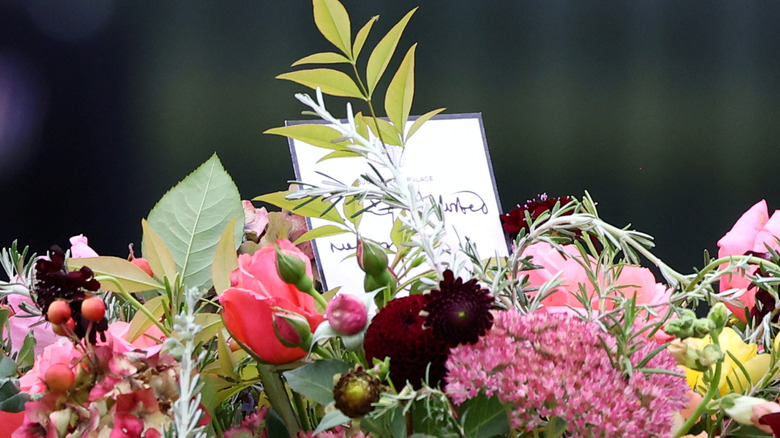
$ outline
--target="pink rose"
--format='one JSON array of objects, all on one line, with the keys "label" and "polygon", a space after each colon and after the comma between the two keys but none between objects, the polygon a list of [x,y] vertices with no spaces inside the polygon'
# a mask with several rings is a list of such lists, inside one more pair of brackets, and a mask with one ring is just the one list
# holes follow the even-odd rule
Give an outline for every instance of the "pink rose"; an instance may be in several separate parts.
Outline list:
[{"label": "pink rose", "polygon": [[[227,289],[220,297],[225,325],[234,337],[265,362],[279,364],[293,361],[303,357],[307,353],[300,348],[285,347],[276,337],[273,326],[273,314],[276,307],[300,314],[308,321],[313,331],[324,319],[317,311],[313,297],[284,282],[278,274],[275,249],[273,245],[269,245],[251,254],[241,254],[238,259],[239,267],[231,273],[231,288]],[[307,275],[312,276],[311,264],[308,257],[304,254],[289,241],[283,239],[275,242],[286,254],[295,256],[304,262]]]},{"label": "pink rose", "polygon": [[[767,245],[776,250],[780,249],[775,240],[780,234],[780,212],[776,210],[769,216],[766,200],[761,200],[740,217],[729,232],[720,239],[717,244],[719,248],[718,257],[739,256],[752,252],[759,253],[767,253]],[[737,306],[727,303],[727,307],[742,321],[746,321],[745,316],[746,311],[755,307],[755,299],[756,289],[749,287],[751,283],[748,276],[754,274],[758,268],[752,265],[745,274],[735,273],[721,277],[720,282],[720,291],[725,291],[731,289],[740,289],[742,292],[738,299],[745,306]]]},{"label": "pink rose", "polygon": [[112,350],[115,354],[122,353],[129,351],[141,350],[149,357],[159,352],[162,348],[162,342],[166,338],[163,332],[157,326],[153,324],[141,335],[132,342],[127,341],[127,337],[130,327],[130,323],[119,321],[109,324],[107,332],[107,342],[112,346]]},{"label": "pink rose", "polygon": [[[522,255],[532,256],[532,263],[543,268],[521,272],[521,275],[527,275],[531,286],[540,287],[558,275],[561,281],[560,287],[542,300],[543,307],[549,312],[582,313],[583,306],[577,298],[580,293],[580,287],[584,287],[593,310],[598,311],[600,307],[598,294],[585,269],[581,264],[583,260],[579,250],[573,245],[562,246],[568,256],[566,258],[557,250],[547,243],[541,242],[529,246]],[[657,282],[651,271],[640,266],[623,266],[616,279],[611,279],[610,284],[602,284],[600,288],[610,288],[609,296],[635,297],[637,305],[652,306],[657,313],[663,314],[673,290]],[[605,310],[610,310],[615,306],[612,300],[605,300]],[[586,263],[595,268],[598,263],[591,256]],[[611,274],[601,273],[602,278],[610,278]]]}]

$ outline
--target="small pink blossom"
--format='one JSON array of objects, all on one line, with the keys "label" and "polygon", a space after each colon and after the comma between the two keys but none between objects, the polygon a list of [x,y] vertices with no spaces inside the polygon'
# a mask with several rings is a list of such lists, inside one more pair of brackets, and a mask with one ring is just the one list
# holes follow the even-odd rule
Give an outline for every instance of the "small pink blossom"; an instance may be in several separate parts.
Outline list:
[{"label": "small pink blossom", "polygon": [[28,297],[16,294],[7,295],[7,301],[14,313],[14,316],[10,317],[8,321],[10,327],[9,334],[12,345],[12,352],[16,353],[20,350],[27,335],[32,332],[36,341],[36,345],[34,351],[35,356],[41,355],[45,347],[53,343],[60,337],[53,332],[52,325],[41,316],[31,316],[22,309],[22,305],[26,305],[31,308],[36,307],[32,300]]},{"label": "small pink blossom", "polygon": [[[745,255],[751,252],[758,253],[767,253],[767,246],[776,250],[780,249],[776,240],[780,235],[780,211],[776,210],[769,216],[768,207],[765,200],[761,200],[740,217],[729,232],[718,241],[718,257],[738,256]],[[748,276],[755,274],[758,266],[752,265],[744,274],[734,273],[720,277],[720,291],[725,291],[731,289],[740,289],[739,300],[743,306],[736,306],[729,303],[725,303],[739,319],[745,321],[745,308],[749,310],[755,307],[755,299],[756,289],[750,287],[751,283]]]},{"label": "small pink blossom", "polygon": [[71,246],[70,250],[72,258],[85,258],[98,257],[97,252],[92,249],[88,244],[88,238],[81,234],[79,235],[73,236],[69,239]]}]

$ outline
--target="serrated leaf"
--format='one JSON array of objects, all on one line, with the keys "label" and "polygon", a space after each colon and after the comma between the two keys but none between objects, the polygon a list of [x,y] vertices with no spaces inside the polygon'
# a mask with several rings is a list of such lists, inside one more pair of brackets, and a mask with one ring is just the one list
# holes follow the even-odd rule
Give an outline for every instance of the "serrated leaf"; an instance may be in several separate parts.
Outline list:
[{"label": "serrated leaf", "polygon": [[467,400],[460,406],[459,411],[462,424],[467,436],[473,438],[488,438],[507,433],[509,430],[509,422],[504,408],[497,396],[487,397],[483,394],[479,394],[477,397]]},{"label": "serrated leaf", "polygon": [[267,129],[263,134],[272,134],[292,138],[303,142],[312,146],[334,150],[347,150],[345,146],[346,142],[342,142],[334,143],[333,140],[341,137],[340,132],[329,126],[322,124],[302,124]]},{"label": "serrated leaf", "polygon": [[314,401],[323,405],[333,402],[333,376],[337,374],[348,372],[351,368],[348,363],[337,360],[321,360],[303,366],[293,370],[284,372],[284,376],[292,390]]},{"label": "serrated leaf", "polygon": [[211,266],[212,281],[214,286],[215,292],[219,295],[231,286],[230,273],[238,267],[236,248],[234,244],[233,235],[236,221],[234,217],[223,232],[218,242],[215,252],[214,260]]},{"label": "serrated leaf", "polygon": [[195,335],[194,340],[195,344],[204,343],[204,344],[217,335],[224,326],[221,315],[212,313],[199,313],[195,315],[195,323],[201,326],[201,330]]},{"label": "serrated leaf", "polygon": [[312,240],[317,238],[337,235],[346,233],[349,231],[334,225],[324,225],[306,232],[297,239],[294,243],[295,245]]},{"label": "serrated leaf", "polygon": [[346,74],[340,71],[326,68],[317,68],[313,69],[300,70],[281,74],[276,77],[278,79],[290,80],[313,89],[320,88],[322,93],[334,96],[347,97],[351,97],[361,99],[365,98],[353,80]]},{"label": "serrated leaf", "polygon": [[[399,136],[396,130],[392,124],[386,120],[377,118],[372,118],[366,117],[366,124],[373,134],[378,137],[386,144],[399,146],[402,144]],[[379,129],[380,136],[377,131],[377,125]]]},{"label": "serrated leaf", "polygon": [[392,123],[399,137],[404,138],[405,125],[410,113],[414,94],[414,56],[416,48],[416,43],[408,50],[397,71],[390,83],[387,90],[384,103],[386,112],[388,117]]},{"label": "serrated leaf", "polygon": [[412,15],[416,12],[417,8],[414,8],[405,15],[380,41],[371,53],[367,64],[366,77],[368,89],[368,99],[372,96],[373,92],[381,77],[388,65],[394,53],[402,34]]},{"label": "serrated leaf", "polygon": [[312,64],[323,64],[346,63],[350,62],[348,58],[343,55],[333,52],[320,52],[322,53],[317,53],[307,56],[296,61],[290,66],[294,67],[299,65]]},{"label": "serrated leaf", "polygon": [[320,199],[314,199],[304,205],[304,202],[310,199],[302,199],[290,200],[285,198],[291,191],[281,191],[259,196],[252,199],[256,201],[266,202],[283,209],[288,210],[305,217],[314,217],[323,219],[338,223],[343,223],[342,218],[330,202],[324,201]]},{"label": "serrated leaf", "polygon": [[[71,270],[77,270],[84,266],[88,267],[97,275],[104,275],[113,277],[117,282],[121,284],[125,291],[132,293],[165,288],[164,286],[139,267],[125,259],[111,256],[99,256],[101,257],[81,258],[72,258],[68,259],[68,268]],[[117,292],[121,291],[118,285],[111,281],[103,280],[101,283],[101,289]]]},{"label": "serrated leaf", "polygon": [[167,278],[172,281],[177,275],[176,265],[173,256],[163,240],[153,229],[148,223],[146,219],[142,219],[142,229],[143,233],[142,248],[143,257],[148,261],[153,272],[157,278]]},{"label": "serrated leaf", "polygon": [[315,436],[323,432],[343,424],[348,423],[352,420],[339,410],[335,410],[325,414],[319,424],[315,430],[312,435]]},{"label": "serrated leaf", "polygon": [[315,24],[323,36],[346,55],[351,58],[351,26],[349,16],[346,10],[342,4],[336,0],[313,0],[313,9]]},{"label": "serrated leaf", "polygon": [[377,15],[371,18],[358,32],[355,39],[352,50],[352,58],[356,62],[373,25],[380,17]]},{"label": "serrated leaf", "polygon": [[[203,290],[212,287],[210,266],[213,261],[216,248],[222,232],[230,222],[236,218],[243,220],[244,212],[240,196],[235,184],[225,170],[215,154],[162,197],[149,214],[148,223],[158,233],[170,250],[183,279],[183,285]],[[240,242],[243,231],[242,227],[234,227],[234,242],[237,248]]]},{"label": "serrated leaf", "polygon": [[[133,342],[140,336],[146,332],[153,323],[142,311],[137,311],[130,323],[126,337],[129,342]],[[165,307],[167,304],[167,299],[164,295],[160,295],[151,299],[144,304],[145,309],[146,307],[158,320],[164,313]]]},{"label": "serrated leaf", "polygon": [[417,130],[426,122],[433,117],[446,109],[447,108],[438,108],[418,117],[414,122],[407,133],[404,141],[408,141]]}]

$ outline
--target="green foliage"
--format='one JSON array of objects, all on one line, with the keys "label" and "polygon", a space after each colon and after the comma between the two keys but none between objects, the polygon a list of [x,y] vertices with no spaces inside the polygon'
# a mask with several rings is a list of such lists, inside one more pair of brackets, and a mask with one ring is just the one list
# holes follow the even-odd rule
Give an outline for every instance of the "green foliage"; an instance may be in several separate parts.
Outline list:
[{"label": "green foliage", "polygon": [[125,259],[111,256],[101,256],[90,258],[70,258],[68,261],[68,268],[72,270],[78,269],[83,266],[87,266],[94,272],[96,276],[106,276],[111,277],[111,280],[101,279],[101,289],[117,292],[124,290],[131,293],[159,289],[163,288],[163,285],[137,266]]},{"label": "green foliage", "polygon": [[17,370],[17,363],[10,359],[0,352],[0,411],[11,412],[20,412],[24,410],[24,403],[31,399],[28,394],[19,390],[18,385],[15,378]]},{"label": "green foliage", "polygon": [[287,191],[281,191],[255,197],[253,200],[257,201],[266,202],[286,210],[288,210],[305,217],[316,217],[341,224],[345,222],[334,208],[334,204],[317,198],[297,199],[288,199],[287,196],[293,192]]},{"label": "green foliage", "polygon": [[[201,289],[208,289],[212,284],[210,268],[221,234],[231,221],[244,215],[241,199],[235,184],[225,170],[215,154],[167,193],[162,198],[149,213],[148,224],[157,232],[171,252],[184,285]],[[234,245],[238,247],[243,231],[241,227],[234,227]]]},{"label": "green foliage", "polygon": [[489,398],[483,394],[479,394],[478,396],[465,401],[460,407],[459,411],[464,430],[466,431],[466,436],[476,438],[488,438],[509,433],[509,422],[504,408],[496,395]]},{"label": "green foliage", "polygon": [[292,390],[323,405],[333,402],[333,377],[337,374],[345,373],[349,371],[352,366],[348,363],[336,360],[320,360],[286,372],[283,374],[288,384]]}]

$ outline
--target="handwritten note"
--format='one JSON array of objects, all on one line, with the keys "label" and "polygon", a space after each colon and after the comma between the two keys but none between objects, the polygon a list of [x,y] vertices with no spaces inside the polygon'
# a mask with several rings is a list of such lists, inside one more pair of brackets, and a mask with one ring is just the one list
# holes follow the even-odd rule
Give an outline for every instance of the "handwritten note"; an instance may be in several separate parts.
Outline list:
[{"label": "handwritten note", "polygon": [[[421,194],[441,198],[448,229],[445,243],[455,250],[458,246],[458,235],[462,240],[467,238],[476,244],[482,257],[507,256],[507,247],[499,218],[501,211],[480,114],[437,115],[425,124],[409,141],[404,152],[403,174],[418,187]],[[327,290],[339,286],[343,289],[356,292],[362,289],[363,276],[354,257],[347,257],[355,252],[356,240],[352,233],[316,239],[314,246],[321,277]],[[317,162],[330,151],[291,139],[290,145],[296,176],[299,180],[314,183],[323,181],[323,173],[348,184],[358,179],[360,174],[370,172],[369,167],[362,158],[341,158]],[[387,248],[391,248],[390,233],[395,218],[391,211],[374,210],[363,216],[360,228],[362,235],[378,242]],[[313,217],[309,222],[310,227],[318,227],[330,223]],[[288,124],[312,123],[308,122],[288,122]]]}]

